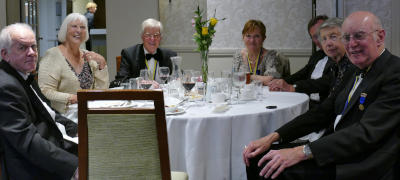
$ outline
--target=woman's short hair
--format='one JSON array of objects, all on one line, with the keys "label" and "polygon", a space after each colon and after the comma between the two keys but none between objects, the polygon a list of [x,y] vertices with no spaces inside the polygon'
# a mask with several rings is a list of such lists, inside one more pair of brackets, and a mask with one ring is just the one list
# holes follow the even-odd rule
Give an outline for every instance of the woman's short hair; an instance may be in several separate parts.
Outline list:
[{"label": "woman's short hair", "polygon": [[65,18],[62,24],[58,33],[58,41],[62,43],[64,43],[66,39],[68,24],[72,22],[77,20],[84,24],[86,28],[85,27],[86,35],[85,42],[89,39],[89,35],[88,30],[87,21],[86,17],[79,13],[71,13]]},{"label": "woman's short hair", "polygon": [[341,33],[341,27],[343,23],[343,19],[334,17],[335,18],[330,18],[324,21],[317,30],[318,37],[320,38],[320,32],[322,29],[331,28],[337,27]]},{"label": "woman's short hair", "polygon": [[261,34],[263,38],[264,41],[266,38],[266,28],[262,21],[258,20],[250,19],[252,20],[248,20],[245,24],[242,31],[242,35],[245,36],[247,33],[252,32],[257,28],[259,29]]},{"label": "woman's short hair", "polygon": [[86,9],[92,8],[96,8],[97,6],[97,4],[93,2],[88,2],[86,5]]},{"label": "woman's short hair", "polygon": [[160,35],[162,34],[163,28],[162,23],[159,21],[152,18],[148,18],[150,19],[146,19],[144,22],[143,20],[142,27],[140,34],[143,35],[145,28],[149,28],[147,27],[153,28],[155,27],[160,29]]},{"label": "woman's short hair", "polygon": [[12,32],[21,29],[26,29],[32,32],[33,33],[32,27],[27,24],[23,23],[15,23],[10,25],[9,25],[3,28],[0,33],[0,51],[3,49],[7,49],[8,51],[11,49],[12,43],[12,37],[11,39]]}]

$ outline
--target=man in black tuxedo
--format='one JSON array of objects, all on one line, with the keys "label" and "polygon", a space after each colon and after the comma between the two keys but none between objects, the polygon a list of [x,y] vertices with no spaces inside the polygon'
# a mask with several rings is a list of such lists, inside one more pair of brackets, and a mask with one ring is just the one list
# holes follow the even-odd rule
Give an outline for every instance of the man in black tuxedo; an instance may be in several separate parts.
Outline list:
[{"label": "man in black tuxedo", "polygon": [[2,179],[73,179],[77,178],[78,157],[73,153],[77,153],[77,145],[64,140],[59,128],[62,124],[64,126],[68,135],[73,136],[77,136],[77,125],[71,121],[63,117],[57,112],[50,108],[49,102],[40,91],[31,73],[36,69],[37,59],[37,51],[35,35],[30,26],[26,24],[18,23],[7,26],[0,32],[0,48],[2,60],[0,64],[0,114],[1,118],[0,123],[0,154],[2,175]]},{"label": "man in black tuxedo", "polygon": [[[399,179],[400,140],[400,58],[391,54],[384,46],[385,33],[380,21],[374,14],[364,11],[351,13],[342,24],[342,39],[349,59],[359,69],[344,86],[343,90],[331,95],[318,107],[296,118],[269,135],[250,143],[243,151],[243,158],[247,168],[248,179],[274,178],[279,179],[364,179]],[[292,145],[288,143],[306,134],[323,128],[327,129],[323,137],[305,145]],[[282,149],[273,147],[272,142],[280,142],[280,146],[287,146]]]},{"label": "man in black tuxedo", "polygon": [[167,49],[159,48],[160,42],[162,38],[162,30],[163,28],[161,22],[151,18],[145,20],[142,24],[142,29],[141,36],[143,44],[139,44],[126,48],[121,51],[121,62],[120,69],[116,76],[116,81],[120,81],[123,79],[139,77],[141,69],[148,69],[150,73],[149,74],[149,78],[153,80],[157,80],[159,76],[157,71],[159,67],[169,67],[171,74],[172,72],[172,64],[170,58],[171,57],[177,56],[177,53]]},{"label": "man in black tuxedo", "polygon": [[[309,59],[308,63],[301,69],[295,73],[283,79],[275,79],[271,81],[268,85],[271,91],[290,91],[287,89],[291,89],[292,92],[296,92],[305,93],[310,95],[310,109],[318,105],[328,96],[330,88],[330,71],[331,67],[336,63],[328,58],[325,53],[318,38],[318,27],[329,18],[325,15],[319,15],[309,21],[308,26],[308,32],[312,42],[320,49],[312,54]],[[284,88],[283,86],[290,86],[290,88]]]}]

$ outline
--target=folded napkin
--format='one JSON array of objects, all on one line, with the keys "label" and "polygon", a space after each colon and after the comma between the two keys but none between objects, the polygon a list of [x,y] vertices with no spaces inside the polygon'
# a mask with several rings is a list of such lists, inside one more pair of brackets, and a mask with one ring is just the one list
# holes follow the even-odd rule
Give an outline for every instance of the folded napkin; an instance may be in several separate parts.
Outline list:
[{"label": "folded napkin", "polygon": [[174,106],[178,106],[179,104],[182,100],[178,100],[180,99],[174,97],[168,96],[169,97],[165,97],[164,100],[165,106],[171,107]]}]

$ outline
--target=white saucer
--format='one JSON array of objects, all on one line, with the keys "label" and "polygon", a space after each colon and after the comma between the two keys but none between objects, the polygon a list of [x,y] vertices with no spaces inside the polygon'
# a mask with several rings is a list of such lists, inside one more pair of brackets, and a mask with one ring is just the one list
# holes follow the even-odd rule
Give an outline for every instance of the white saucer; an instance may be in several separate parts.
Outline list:
[{"label": "white saucer", "polygon": [[167,111],[165,112],[167,116],[168,115],[176,115],[185,113],[185,110],[182,108],[177,108],[173,111]]}]

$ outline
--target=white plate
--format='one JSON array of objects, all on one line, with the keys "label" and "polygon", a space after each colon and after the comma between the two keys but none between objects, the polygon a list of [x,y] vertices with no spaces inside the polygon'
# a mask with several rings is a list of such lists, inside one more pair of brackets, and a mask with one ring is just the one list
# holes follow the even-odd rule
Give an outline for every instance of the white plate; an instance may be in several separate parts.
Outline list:
[{"label": "white plate", "polygon": [[176,115],[185,113],[185,110],[182,108],[178,108],[174,111],[166,111],[166,115]]}]

